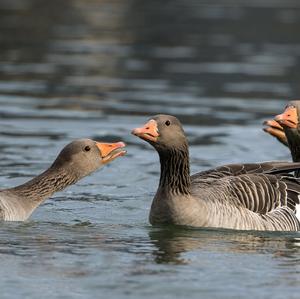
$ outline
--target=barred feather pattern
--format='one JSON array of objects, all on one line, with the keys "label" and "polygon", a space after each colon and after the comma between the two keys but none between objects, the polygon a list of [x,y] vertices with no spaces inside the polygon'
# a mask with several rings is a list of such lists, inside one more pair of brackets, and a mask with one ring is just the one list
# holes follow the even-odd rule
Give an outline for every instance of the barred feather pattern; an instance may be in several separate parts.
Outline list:
[{"label": "barred feather pattern", "polygon": [[219,227],[235,229],[248,230],[293,231],[300,230],[300,223],[296,216],[296,207],[299,203],[300,189],[300,180],[288,173],[300,168],[300,163],[282,162],[273,162],[226,165],[218,168],[202,172],[189,176],[188,152],[173,150],[167,153],[160,153],[161,167],[161,175],[159,189],[151,207],[150,219],[152,223],[158,222],[197,226]]},{"label": "barred feather pattern", "polygon": [[300,163],[296,163],[281,161],[268,161],[270,162],[256,163],[234,164],[230,164],[211,169],[194,174],[191,178],[220,178],[228,176],[236,176],[244,174],[255,173],[267,173],[271,174],[282,173],[286,172],[289,173],[300,169]]},{"label": "barred feather pattern", "polygon": [[[300,223],[296,216],[296,206],[300,203],[299,199],[300,193],[300,179],[287,174],[250,173],[233,176],[229,175],[219,178],[215,178],[216,172],[213,178],[208,176],[203,178],[196,176],[192,179],[192,194],[198,202],[204,201],[210,212],[212,226],[225,226],[220,219],[226,219],[229,215],[240,219],[225,220],[227,228],[240,229],[292,231],[296,231],[300,229]],[[237,210],[232,214],[232,209]]]}]

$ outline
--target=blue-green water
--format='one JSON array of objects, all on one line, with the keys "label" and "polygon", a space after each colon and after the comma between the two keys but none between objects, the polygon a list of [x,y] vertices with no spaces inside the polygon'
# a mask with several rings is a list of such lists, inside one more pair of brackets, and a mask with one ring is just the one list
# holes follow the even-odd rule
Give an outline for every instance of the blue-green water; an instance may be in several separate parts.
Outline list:
[{"label": "blue-green water", "polygon": [[178,116],[184,124],[190,143],[192,172],[231,162],[289,159],[288,150],[261,131],[262,121],[281,111],[289,98],[297,98],[299,94],[300,4],[296,1],[235,1],[149,1],[73,0],[57,1],[11,0],[0,2],[0,183],[3,188],[21,183],[48,167],[62,147],[74,138],[87,137],[105,141],[125,141],[128,145],[128,153],[93,175],[53,197],[36,210],[29,221],[22,223],[2,223],[0,230],[0,298],[199,298],[298,298],[300,290],[300,235],[296,233],[268,233],[162,227],[152,228],[147,221],[150,205],[158,183],[159,163],[157,155],[149,145],[129,134],[131,129],[144,123],[148,116],[157,113],[170,113]]}]

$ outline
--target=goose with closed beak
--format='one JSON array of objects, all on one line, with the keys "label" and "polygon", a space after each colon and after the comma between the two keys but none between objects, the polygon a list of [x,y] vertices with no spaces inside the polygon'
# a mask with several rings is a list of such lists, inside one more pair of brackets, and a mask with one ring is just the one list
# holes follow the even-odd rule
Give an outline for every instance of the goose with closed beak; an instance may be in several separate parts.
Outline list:
[{"label": "goose with closed beak", "polygon": [[124,149],[125,145],[123,142],[111,143],[102,143],[87,139],[78,139],[65,146],[51,166],[47,170],[26,183],[13,188],[0,190],[0,219],[8,221],[23,221],[27,219],[37,207],[54,193],[62,190],[68,186],[73,184],[120,156],[123,156],[126,152]]},{"label": "goose with closed beak", "polygon": [[159,185],[151,207],[149,219],[151,224],[170,224],[197,227],[209,227],[245,230],[288,231],[296,231],[300,229],[300,222],[296,212],[296,205],[299,204],[300,184],[298,179],[286,173],[299,169],[300,163],[282,162],[271,162],[247,164],[231,164],[195,174],[190,177],[189,153],[188,142],[180,122],[176,117],[168,115],[158,115],[153,117],[142,127],[134,129],[131,133],[150,143],[159,154],[161,169]]}]

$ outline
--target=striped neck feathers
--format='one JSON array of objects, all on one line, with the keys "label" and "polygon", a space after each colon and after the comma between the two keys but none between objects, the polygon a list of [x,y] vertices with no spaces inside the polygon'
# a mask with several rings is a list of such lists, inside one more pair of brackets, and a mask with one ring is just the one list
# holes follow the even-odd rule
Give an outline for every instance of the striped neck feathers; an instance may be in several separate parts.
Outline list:
[{"label": "striped neck feathers", "polygon": [[285,133],[287,138],[290,151],[294,162],[300,162],[300,135],[297,127],[296,129],[284,128]]},{"label": "striped neck feathers", "polygon": [[174,148],[166,148],[159,150],[159,154],[161,167],[161,172],[159,185],[159,189],[175,194],[188,195],[191,183],[190,177],[189,156],[188,144],[186,143],[180,147]]},{"label": "striped neck feathers", "polygon": [[41,174],[37,176],[31,180],[23,184],[7,190],[17,195],[16,196],[29,201],[38,203],[43,201],[51,196],[54,192],[60,191],[64,189],[68,186],[75,183],[79,178],[72,172],[62,168],[57,168],[52,166],[47,170]]}]

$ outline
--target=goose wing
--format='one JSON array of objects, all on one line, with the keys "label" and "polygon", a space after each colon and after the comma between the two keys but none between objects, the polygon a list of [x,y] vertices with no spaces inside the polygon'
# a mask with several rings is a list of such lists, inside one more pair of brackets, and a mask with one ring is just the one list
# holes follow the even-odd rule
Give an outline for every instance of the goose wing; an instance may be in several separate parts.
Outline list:
[{"label": "goose wing", "polygon": [[261,174],[245,174],[235,177],[234,176],[226,178],[229,193],[231,200],[233,200],[234,204],[243,206],[249,210],[261,214],[265,214],[281,207],[287,207],[295,213],[296,211],[296,205],[299,204],[300,186],[300,179],[291,176],[285,175]]},{"label": "goose wing", "polygon": [[297,209],[300,203],[299,199],[300,191],[300,179],[288,174],[249,173],[233,176],[228,175],[222,178],[200,177],[192,179],[192,195],[207,202],[207,205],[212,207],[212,219],[217,217],[217,223],[219,223],[219,219],[229,218],[225,220],[230,222],[232,217],[232,222],[229,227],[233,227],[237,229],[249,229],[270,230],[295,231],[300,230],[300,221]]}]

